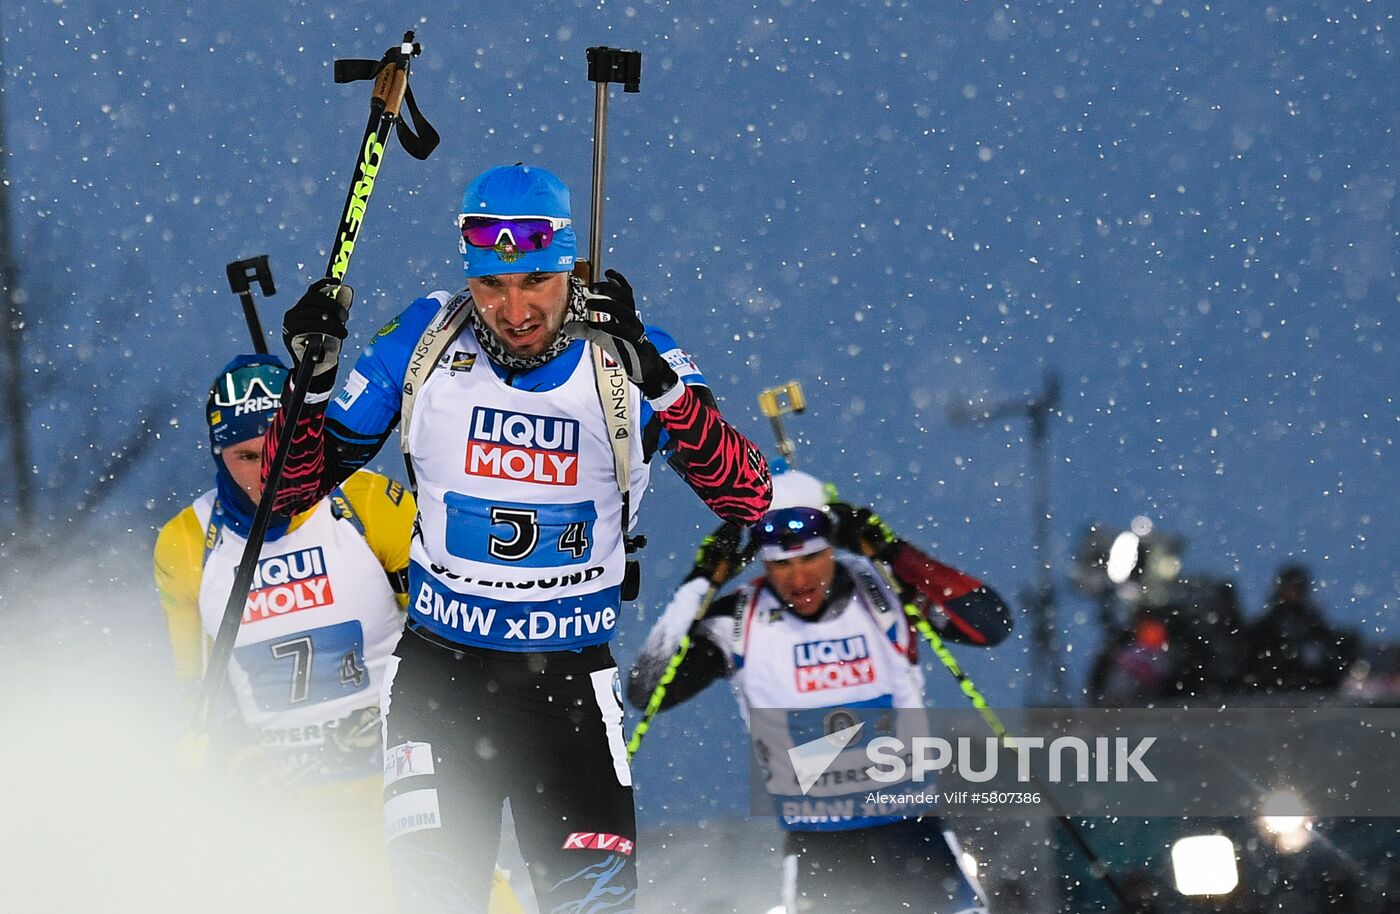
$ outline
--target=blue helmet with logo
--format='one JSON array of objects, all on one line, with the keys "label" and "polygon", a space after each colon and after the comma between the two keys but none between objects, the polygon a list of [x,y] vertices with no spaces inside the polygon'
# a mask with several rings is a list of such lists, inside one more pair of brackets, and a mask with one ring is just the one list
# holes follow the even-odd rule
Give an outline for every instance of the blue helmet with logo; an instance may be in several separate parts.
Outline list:
[{"label": "blue helmet with logo", "polygon": [[569,189],[557,176],[542,168],[518,164],[491,168],[475,178],[465,190],[458,221],[466,277],[537,272],[570,272],[577,257],[576,235],[572,226]]},{"label": "blue helmet with logo", "polygon": [[279,406],[282,392],[289,375],[289,369],[276,357],[266,354],[237,356],[224,367],[211,386],[206,405],[206,417],[209,428],[211,449],[217,465],[223,465],[219,453],[224,447],[254,438],[266,432]]}]

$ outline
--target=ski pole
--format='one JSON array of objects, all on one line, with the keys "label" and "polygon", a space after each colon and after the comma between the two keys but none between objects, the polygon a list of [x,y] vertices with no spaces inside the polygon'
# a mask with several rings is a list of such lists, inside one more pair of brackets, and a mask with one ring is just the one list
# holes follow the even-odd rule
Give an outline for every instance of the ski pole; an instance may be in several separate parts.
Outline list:
[{"label": "ski pole", "polygon": [[251,281],[256,280],[265,298],[274,295],[276,291],[266,253],[235,261],[226,264],[226,274],[232,291],[239,296],[254,348],[255,354],[268,354],[264,332],[256,310],[251,289]]},{"label": "ski pole", "polygon": [[[1000,745],[1009,749],[1015,749],[1015,741],[981,692],[963,669],[927,618],[911,603],[901,600],[903,609],[912,624],[959,686],[959,690],[967,697],[997,738]],[[1069,817],[1037,774],[1031,772],[1031,778],[1044,796],[1055,815],[1056,820],[1089,862],[1091,872],[1106,886],[1125,912],[1132,914],[1139,910],[1129,899],[1102,859],[1094,850],[1076,824]],[[901,589],[891,570],[884,563],[867,556],[897,596]]]},{"label": "ski pole", "polygon": [[[636,727],[627,745],[629,763],[633,759],[654,717],[659,711],[669,687],[674,680],[693,643],[688,627],[652,692],[644,709],[642,719]],[[692,625],[704,619],[721,586],[716,580],[727,581],[731,575],[730,559],[726,558],[719,562],[713,570],[709,585],[694,616]],[[696,561],[698,565],[706,549],[718,534],[712,534],[703,540]],[[740,553],[738,564],[741,568],[751,558],[751,553],[745,550]],[[741,538],[743,530],[739,528],[737,536]],[[738,538],[733,545],[738,546]]]},{"label": "ski pole", "polygon": [[[761,411],[770,418],[784,456],[792,466],[794,445],[784,432],[781,418],[784,414],[794,412],[801,413],[805,408],[805,402],[799,381],[793,381],[761,391],[758,398]],[[641,719],[636,726],[627,746],[629,763],[635,755],[663,701],[670,685],[674,680],[692,644],[688,629],[683,635],[662,676],[651,693]],[[721,586],[712,582],[705,594],[692,623],[702,621]]]},{"label": "ski pole", "polygon": [[589,262],[582,270],[585,282],[603,275],[602,260],[603,219],[605,200],[604,172],[606,153],[607,110],[609,98],[609,83],[618,82],[623,84],[624,92],[638,93],[641,72],[641,55],[639,51],[597,46],[586,49],[589,80],[595,82],[595,93],[589,252]]},{"label": "ski pole", "polygon": [[[997,738],[1000,745],[1011,748],[1015,745],[1004,725],[928,620],[914,605],[901,599],[902,608],[915,628],[921,635]],[[799,381],[792,382],[762,391],[759,397],[760,408],[771,420],[780,451],[790,462],[795,446],[787,436],[781,420],[782,415],[789,412],[800,413],[805,409],[805,402]],[[1074,822],[1065,814],[1048,789],[1037,777],[1037,782],[1056,816],[1058,822],[1090,863],[1091,872],[1107,886],[1125,912],[1133,912],[1137,910]],[[898,599],[903,589],[885,564],[866,554]],[[829,498],[835,498],[835,489],[828,483]]]},{"label": "ski pole", "polygon": [[[654,688],[643,711],[643,716],[627,745],[629,763],[633,759],[655,716],[659,711],[669,687],[674,680],[693,642],[687,628],[660,679]],[[703,620],[720,588],[714,579],[727,580],[730,571],[727,558],[713,570],[710,584],[695,614],[692,624]],[[697,557],[697,563],[714,537],[713,533],[703,541]]]},{"label": "ski pole", "polygon": [[[670,659],[664,672],[651,694],[643,713],[642,719],[637,724],[627,745],[628,758],[629,764],[636,755],[653,719],[659,711],[669,687],[674,680],[693,642],[688,631],[682,637],[677,649]],[[712,583],[704,596],[693,621],[697,622],[703,619],[719,589],[718,585]]]},{"label": "ski pole", "polygon": [[[800,383],[795,380],[760,392],[758,400],[761,411],[770,419],[782,453],[790,466],[794,465],[795,446],[784,431],[782,416],[788,413],[801,413],[805,408],[805,400]],[[651,693],[641,719],[636,726],[627,746],[629,762],[634,757],[665,697],[668,688],[673,681],[692,644],[688,629],[669,661],[663,675]],[[703,598],[693,621],[698,622],[702,620],[721,587],[712,582]]]},{"label": "ski pole", "polygon": [[[342,280],[348,268],[391,131],[397,125],[401,144],[414,158],[424,159],[438,143],[438,135],[417,110],[408,87],[409,61],[422,52],[411,31],[404,34],[403,42],[387,51],[382,60],[336,60],[334,74],[336,83],[374,79],[368,122],[326,270],[326,279]],[[213,710],[223,684],[272,513],[272,508],[305,399],[305,389],[323,353],[324,340],[312,338],[296,367],[291,395],[283,406],[284,423],[229,596],[223,613],[201,689],[194,730],[195,743],[184,749],[188,762],[201,763]],[[416,135],[399,118],[400,105],[406,102],[415,123]]]}]

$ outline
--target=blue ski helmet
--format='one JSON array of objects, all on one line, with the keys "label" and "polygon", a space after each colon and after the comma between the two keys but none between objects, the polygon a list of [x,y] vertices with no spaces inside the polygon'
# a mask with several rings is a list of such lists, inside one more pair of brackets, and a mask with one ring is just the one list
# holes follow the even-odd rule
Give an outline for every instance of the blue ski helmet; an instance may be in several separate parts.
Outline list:
[{"label": "blue ski helmet", "polygon": [[287,367],[276,357],[267,354],[253,355],[238,355],[224,367],[211,386],[206,405],[211,447],[217,465],[222,465],[220,453],[224,447],[254,438],[266,432],[280,404],[281,394],[289,375]]},{"label": "blue ski helmet", "polygon": [[577,257],[576,237],[571,221],[570,191],[558,177],[542,168],[518,164],[491,168],[474,179],[465,189],[458,224],[466,277],[537,272],[570,272]]}]

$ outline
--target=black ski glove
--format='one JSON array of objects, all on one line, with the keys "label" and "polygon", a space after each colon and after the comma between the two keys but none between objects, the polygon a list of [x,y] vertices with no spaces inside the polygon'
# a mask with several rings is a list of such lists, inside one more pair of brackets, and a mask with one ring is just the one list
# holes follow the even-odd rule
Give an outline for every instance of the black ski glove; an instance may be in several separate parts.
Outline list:
[{"label": "black ski glove", "polygon": [[323,354],[314,371],[306,394],[328,394],[334,387],[341,342],[348,336],[347,322],[353,298],[353,288],[325,278],[313,283],[284,316],[283,339],[295,363],[299,364],[311,338],[318,336],[323,340]]},{"label": "black ski glove", "polygon": [[837,548],[883,561],[891,561],[899,550],[900,542],[891,529],[872,509],[863,507],[858,509],[847,503],[834,502],[826,506],[834,522],[832,542]]},{"label": "black ski glove", "polygon": [[587,321],[571,321],[564,324],[563,330],[572,337],[587,340],[601,347],[621,366],[631,382],[638,387],[647,399],[656,399],[670,391],[679,383],[679,377],[648,338],[637,312],[633,290],[621,273],[607,269],[605,280],[593,283],[586,294],[586,304],[590,312],[600,312],[599,318],[590,313]]},{"label": "black ski glove", "polygon": [[716,587],[720,587],[737,575],[751,559],[755,551],[756,539],[751,537],[747,547],[741,546],[743,528],[731,523],[725,523],[703,539],[697,552],[693,566],[685,581],[703,577]]}]

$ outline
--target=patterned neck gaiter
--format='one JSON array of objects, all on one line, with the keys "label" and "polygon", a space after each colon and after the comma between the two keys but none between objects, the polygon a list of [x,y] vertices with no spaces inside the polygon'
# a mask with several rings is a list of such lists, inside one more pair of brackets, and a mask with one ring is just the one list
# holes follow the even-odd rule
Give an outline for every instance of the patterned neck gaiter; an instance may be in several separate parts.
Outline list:
[{"label": "patterned neck gaiter", "polygon": [[[539,354],[532,357],[524,358],[510,354],[503,343],[485,323],[473,304],[469,317],[477,339],[489,359],[504,367],[517,372],[537,368],[561,354],[574,340],[561,330],[551,344]],[[587,313],[585,305],[584,285],[578,277],[570,276],[570,298],[565,322],[572,320],[585,320]]]}]

